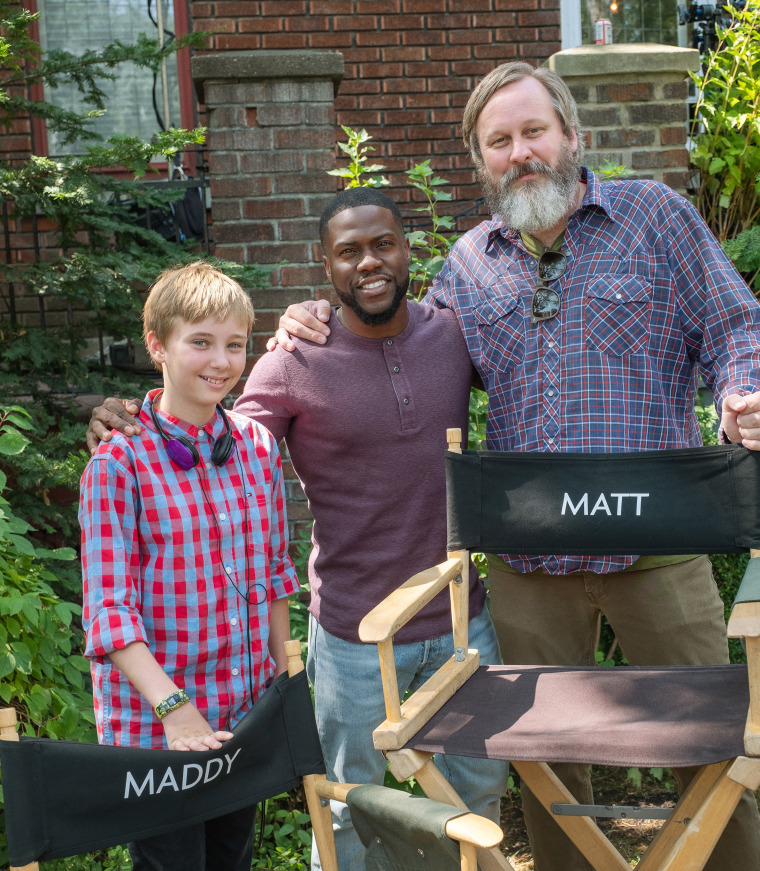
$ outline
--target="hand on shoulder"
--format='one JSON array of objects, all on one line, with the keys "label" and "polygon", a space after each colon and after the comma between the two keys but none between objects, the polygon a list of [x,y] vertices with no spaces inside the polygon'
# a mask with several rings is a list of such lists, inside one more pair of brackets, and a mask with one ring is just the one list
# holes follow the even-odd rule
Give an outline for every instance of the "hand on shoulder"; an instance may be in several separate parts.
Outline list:
[{"label": "hand on shoulder", "polygon": [[287,351],[293,351],[295,347],[292,336],[323,345],[330,333],[330,328],[326,325],[330,318],[330,303],[326,300],[307,300],[301,303],[290,305],[280,319],[278,329],[273,337],[268,340],[266,346],[268,351],[272,351],[278,346]]},{"label": "hand on shoulder", "polygon": [[141,433],[141,427],[135,417],[139,412],[142,402],[137,399],[124,400],[113,397],[109,397],[104,400],[103,404],[93,409],[86,436],[86,443],[91,455],[95,453],[101,441],[110,441],[113,429],[129,436]]}]

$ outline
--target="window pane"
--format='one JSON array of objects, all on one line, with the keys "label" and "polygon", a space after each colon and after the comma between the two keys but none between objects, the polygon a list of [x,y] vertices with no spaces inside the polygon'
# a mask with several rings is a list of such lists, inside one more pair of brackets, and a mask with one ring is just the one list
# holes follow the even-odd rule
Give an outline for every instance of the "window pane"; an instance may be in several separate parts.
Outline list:
[{"label": "window pane", "polygon": [[[141,32],[154,39],[158,37],[157,29],[150,15],[157,21],[156,0],[37,0],[41,44],[45,51],[60,49],[79,55],[88,50],[99,50],[117,40],[128,44],[136,41]],[[161,76],[154,77],[152,72],[129,63],[120,65],[115,69],[117,79],[100,85],[106,94],[106,114],[92,121],[93,129],[106,138],[119,134],[137,135],[147,140],[160,129],[159,117],[164,115]],[[169,104],[170,117],[167,126],[181,127],[176,55],[167,60]],[[76,89],[71,85],[46,91],[45,98],[62,107],[74,110],[83,108]],[[82,151],[81,145],[63,145],[58,135],[48,129],[48,151],[51,156]],[[173,0],[163,0],[165,41],[169,40],[174,31]]]},{"label": "window pane", "polygon": [[593,22],[599,18],[606,18],[612,21],[612,35],[614,43],[631,43],[650,42],[669,45],[678,45],[678,22],[676,6],[671,0],[617,0],[617,12],[610,11],[610,0],[582,0],[581,5],[581,16],[583,39],[584,43],[593,43]]}]

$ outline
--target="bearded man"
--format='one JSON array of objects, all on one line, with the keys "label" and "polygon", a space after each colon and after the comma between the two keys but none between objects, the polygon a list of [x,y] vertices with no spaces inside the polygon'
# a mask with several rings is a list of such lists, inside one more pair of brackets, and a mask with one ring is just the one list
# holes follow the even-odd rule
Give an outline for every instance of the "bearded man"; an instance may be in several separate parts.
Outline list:
[{"label": "bearded man", "polygon": [[[760,306],[692,205],[661,183],[638,180],[601,182],[581,162],[584,136],[571,92],[557,74],[522,63],[506,63],[487,75],[474,91],[463,114],[463,135],[494,216],[457,241],[425,301],[454,311],[489,396],[487,444],[490,449],[520,451],[620,452],[697,446],[701,442],[694,406],[699,374],[716,397],[723,439],[760,450]],[[723,610],[707,557],[509,555],[489,555],[490,608],[506,664],[592,665],[598,613],[604,613],[631,665],[717,664],[729,662]],[[586,871],[591,868],[529,791],[523,788],[522,798],[536,871]],[[760,822],[754,797],[747,792],[707,864],[709,871],[760,869]],[[324,342],[327,312],[313,302],[310,311],[292,305],[281,322],[279,342],[289,348],[287,332]],[[581,804],[593,803],[588,767],[558,764],[556,772]],[[695,772],[681,769],[674,773],[682,791]]]},{"label": "bearded man", "polygon": [[[581,167],[583,137],[576,106],[564,82],[551,71],[513,62],[495,70],[478,85],[464,111],[463,133],[494,216],[458,241],[431,292],[433,302],[454,309],[489,394],[488,447],[499,450],[613,452],[686,447],[701,444],[693,409],[699,373],[717,397],[725,439],[760,448],[760,307],[694,208],[666,186],[650,181],[617,181],[602,185],[590,170]],[[595,630],[599,612],[605,613],[631,665],[710,664],[729,662],[723,610],[707,557],[519,555],[489,555],[491,609],[505,663],[587,665],[594,663]],[[590,867],[531,793],[523,789],[523,801],[536,871],[579,871]],[[748,791],[705,868],[715,871],[760,867],[760,823],[754,798]],[[588,767],[561,764],[555,770],[581,803],[593,803]],[[682,791],[695,772],[674,771]]]}]

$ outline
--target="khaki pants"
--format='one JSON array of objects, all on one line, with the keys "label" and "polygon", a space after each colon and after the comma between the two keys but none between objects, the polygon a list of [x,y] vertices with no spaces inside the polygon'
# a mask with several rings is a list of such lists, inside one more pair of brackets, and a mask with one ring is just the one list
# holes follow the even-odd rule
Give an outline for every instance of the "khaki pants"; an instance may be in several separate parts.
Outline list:
[{"label": "khaki pants", "polygon": [[[593,665],[595,635],[599,611],[605,614],[630,665],[704,665],[728,663],[728,651],[723,608],[706,555],[674,565],[602,575],[584,572],[559,577],[538,572],[519,574],[489,565],[491,611],[505,665]],[[523,808],[536,871],[588,871],[591,867],[527,788],[522,789]],[[760,818],[754,796],[747,790],[710,859],[705,871],[760,871]],[[588,767],[563,763],[552,768],[580,803],[593,803]],[[695,773],[695,769],[673,770],[681,793]]]}]

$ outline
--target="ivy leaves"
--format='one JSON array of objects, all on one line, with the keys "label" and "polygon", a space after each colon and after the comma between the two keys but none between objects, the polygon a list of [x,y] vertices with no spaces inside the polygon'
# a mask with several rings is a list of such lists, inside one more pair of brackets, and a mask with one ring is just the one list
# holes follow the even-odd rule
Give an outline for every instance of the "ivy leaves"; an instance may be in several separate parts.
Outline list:
[{"label": "ivy leaves", "polygon": [[[47,565],[51,560],[73,560],[76,555],[72,548],[47,549],[39,546],[30,536],[33,530],[29,523],[14,515],[5,495],[7,475],[0,468],[0,701],[17,709],[24,734],[91,740],[93,736],[92,698],[88,688],[89,664],[80,651],[81,635],[77,628],[81,606],[62,600],[54,591],[55,576]],[[0,458],[20,454],[30,442],[25,434],[34,428],[29,414],[21,407],[0,408]]]}]

